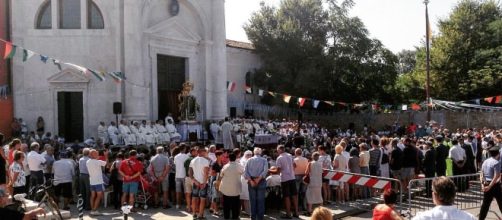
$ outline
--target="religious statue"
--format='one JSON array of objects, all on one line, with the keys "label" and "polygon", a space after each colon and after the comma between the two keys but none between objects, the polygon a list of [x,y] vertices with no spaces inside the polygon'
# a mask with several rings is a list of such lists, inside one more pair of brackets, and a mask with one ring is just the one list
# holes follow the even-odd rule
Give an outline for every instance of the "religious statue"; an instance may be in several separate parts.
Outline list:
[{"label": "religious statue", "polygon": [[192,121],[196,120],[197,116],[197,112],[201,111],[200,110],[200,107],[196,100],[194,96],[190,94],[193,89],[194,86],[192,82],[188,81],[187,80],[184,84],[183,82],[183,88],[181,92],[178,97],[179,101],[180,101],[179,108],[181,115],[181,120],[188,121]]}]

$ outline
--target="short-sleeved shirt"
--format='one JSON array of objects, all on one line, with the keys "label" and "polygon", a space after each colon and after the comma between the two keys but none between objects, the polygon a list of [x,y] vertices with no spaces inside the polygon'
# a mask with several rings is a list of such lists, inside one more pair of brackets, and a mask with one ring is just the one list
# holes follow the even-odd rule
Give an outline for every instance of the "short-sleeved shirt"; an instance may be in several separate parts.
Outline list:
[{"label": "short-sleeved shirt", "polygon": [[277,158],[276,165],[280,170],[281,182],[284,182],[295,179],[294,168],[294,160],[291,154],[287,153],[283,153]]},{"label": "short-sleeved shirt", "polygon": [[217,173],[221,173],[220,172],[222,168],[222,166],[216,162],[215,162],[211,165],[211,169]]},{"label": "short-sleeved shirt", "polygon": [[454,206],[437,206],[427,211],[417,213],[417,215],[411,219],[414,220],[430,220],[443,219],[474,220],[476,219],[473,215],[467,212],[458,209]]},{"label": "short-sleeved shirt", "polygon": [[368,151],[361,151],[360,155],[359,153],[360,161],[360,166],[363,167],[368,167],[369,165],[370,156]]},{"label": "short-sleeved shirt", "polygon": [[403,160],[402,167],[405,168],[415,168],[419,165],[417,163],[418,151],[415,147],[411,146],[406,146],[403,150]]},{"label": "short-sleeved shirt", "polygon": [[82,156],[84,157],[80,158],[79,163],[79,170],[80,174],[89,174],[89,172],[87,166],[87,162],[90,158],[86,156]]},{"label": "short-sleeved shirt", "polygon": [[71,182],[73,181],[73,177],[75,173],[75,166],[74,162],[70,159],[62,159],[55,162],[54,162],[53,166],[54,180],[54,184],[57,185],[60,183],[66,183]]},{"label": "short-sleeved shirt", "polygon": [[30,151],[28,154],[27,158],[28,162],[28,165],[30,169],[30,171],[41,171],[43,167],[42,166],[43,163],[45,163],[45,158],[40,154],[34,151]]},{"label": "short-sleeved shirt", "polygon": [[48,169],[53,166],[53,165],[55,161],[54,156],[46,154],[44,154],[44,157],[46,161],[45,163],[44,170],[43,172],[46,173],[50,173],[53,171]]},{"label": "short-sleeved shirt", "polygon": [[204,172],[205,168],[209,168],[210,162],[211,161],[203,157],[199,157],[199,156],[191,160],[189,167],[192,168],[193,174],[193,176],[197,182],[202,183],[204,183]]},{"label": "short-sleeved shirt", "polygon": [[458,145],[457,145],[450,148],[449,153],[449,157],[455,162],[461,161],[465,160],[466,156],[465,150],[461,147]]},{"label": "short-sleeved shirt", "polygon": [[185,178],[187,173],[186,172],[184,165],[185,161],[190,157],[188,155],[183,153],[178,153],[174,158],[175,174],[175,178]]},{"label": "short-sleeved shirt", "polygon": [[487,181],[492,181],[496,174],[496,173],[500,173],[501,169],[501,167],[498,160],[497,160],[492,157],[489,158],[483,162],[482,167],[483,176],[486,182]]},{"label": "short-sleeved shirt", "polygon": [[89,173],[90,185],[94,185],[103,184],[104,182],[103,180],[102,167],[106,166],[106,162],[99,160],[93,159],[89,159],[86,164],[87,164],[88,171]]},{"label": "short-sleeved shirt", "polygon": [[392,163],[390,163],[390,166],[391,170],[400,170],[402,167],[402,151],[399,147],[395,147],[391,152],[391,157]]},{"label": "short-sleeved shirt", "polygon": [[156,177],[160,177],[163,174],[165,166],[169,165],[169,158],[166,156],[162,154],[158,154],[151,158],[150,163],[151,169],[153,168],[154,173]]},{"label": "short-sleeved shirt", "polygon": [[322,164],[322,168],[325,169],[331,169],[331,159],[330,155],[326,154],[324,155],[320,155],[318,161]]},{"label": "short-sleeved shirt", "polygon": [[185,172],[188,177],[189,174],[189,169],[191,161],[195,158],[191,156],[190,156],[185,160],[184,165],[183,167],[185,168]]},{"label": "short-sleeved shirt", "polygon": [[369,165],[372,166],[379,166],[379,163],[382,151],[378,148],[374,149],[369,150],[370,159],[369,161]]},{"label": "short-sleeved shirt", "polygon": [[26,182],[26,179],[23,167],[18,163],[17,162],[13,162],[9,169],[11,176],[14,177],[14,173],[19,173],[13,185],[15,187],[25,186]]},{"label": "short-sleeved shirt", "polygon": [[[130,159],[123,160],[120,165],[119,170],[128,176],[132,176],[139,172],[140,174],[143,170],[143,164],[135,158],[128,158]],[[124,183],[135,182],[139,182],[140,178],[139,176],[133,179],[128,179],[124,178],[123,181]]]}]

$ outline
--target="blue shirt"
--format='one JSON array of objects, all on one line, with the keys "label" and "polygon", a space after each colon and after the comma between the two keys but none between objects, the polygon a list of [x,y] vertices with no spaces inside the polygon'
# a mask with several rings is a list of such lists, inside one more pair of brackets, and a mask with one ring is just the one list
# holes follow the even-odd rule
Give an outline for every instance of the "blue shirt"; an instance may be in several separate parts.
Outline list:
[{"label": "blue shirt", "polygon": [[83,156],[79,161],[79,168],[80,174],[89,174],[87,166],[87,162],[89,159],[89,157],[85,156]]},{"label": "blue shirt", "polygon": [[501,168],[498,160],[497,160],[492,157],[489,158],[483,162],[482,166],[482,170],[485,182],[486,181],[492,181],[496,174],[499,173],[500,173]]},{"label": "blue shirt", "polygon": [[259,156],[254,156],[248,160],[245,169],[244,176],[246,179],[250,179],[251,177],[255,178],[256,177],[260,177],[260,176],[264,179],[266,178],[268,171],[268,163],[266,159]]}]

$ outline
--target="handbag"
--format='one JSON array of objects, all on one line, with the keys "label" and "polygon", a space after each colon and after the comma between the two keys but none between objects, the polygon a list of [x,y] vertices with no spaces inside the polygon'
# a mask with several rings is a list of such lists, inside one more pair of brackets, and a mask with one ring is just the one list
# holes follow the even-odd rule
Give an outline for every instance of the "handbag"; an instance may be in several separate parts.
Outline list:
[{"label": "handbag", "polygon": [[310,175],[308,174],[304,176],[303,179],[302,179],[305,184],[309,184],[310,182]]}]

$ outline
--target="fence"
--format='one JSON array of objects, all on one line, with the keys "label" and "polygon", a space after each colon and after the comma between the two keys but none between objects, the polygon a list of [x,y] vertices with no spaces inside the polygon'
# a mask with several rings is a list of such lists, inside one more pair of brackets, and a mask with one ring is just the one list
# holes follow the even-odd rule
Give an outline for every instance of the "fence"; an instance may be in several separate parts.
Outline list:
[{"label": "fence", "polygon": [[[365,175],[367,174],[354,173],[325,169],[323,173],[323,178],[326,179],[337,181],[349,184],[354,185],[381,190],[392,188],[399,190],[399,204],[395,204],[399,212],[402,210],[403,192],[402,186],[400,181],[396,179],[377,176]],[[382,202],[379,195],[375,197],[364,198],[363,200],[355,200],[353,206],[359,209],[367,210],[371,210],[373,205]]]},{"label": "fence", "polygon": [[[457,188],[454,205],[459,209],[464,209],[477,208],[481,206],[481,202],[483,198],[483,194],[481,190],[481,186],[479,181],[480,173],[475,174],[471,174],[452,176],[447,177],[454,181]],[[432,182],[435,178],[422,178],[420,179],[414,179],[409,182],[408,189],[408,204],[407,213],[409,217],[415,216],[417,212],[424,211],[431,209],[435,206],[432,199]]]}]

